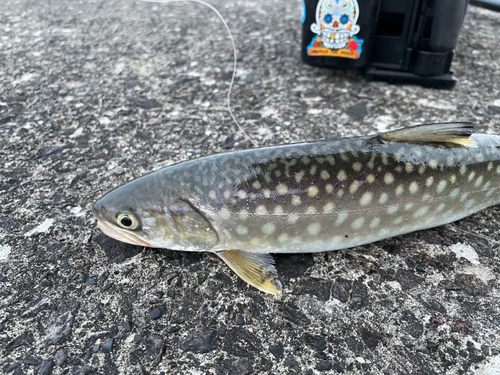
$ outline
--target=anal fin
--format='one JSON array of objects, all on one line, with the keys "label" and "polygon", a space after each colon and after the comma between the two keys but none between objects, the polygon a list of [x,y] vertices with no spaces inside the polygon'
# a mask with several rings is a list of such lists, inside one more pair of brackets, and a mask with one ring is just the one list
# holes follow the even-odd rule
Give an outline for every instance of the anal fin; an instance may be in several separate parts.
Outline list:
[{"label": "anal fin", "polygon": [[282,292],[282,287],[278,277],[277,272],[274,266],[274,260],[270,254],[251,253],[238,250],[217,251],[216,253],[239,277],[249,284],[262,291],[279,297]]},{"label": "anal fin", "polygon": [[387,132],[380,135],[381,140],[396,142],[450,143],[468,147],[474,147],[475,143],[471,136],[474,130],[475,124],[468,122],[452,122],[448,123],[440,123],[419,125]]}]

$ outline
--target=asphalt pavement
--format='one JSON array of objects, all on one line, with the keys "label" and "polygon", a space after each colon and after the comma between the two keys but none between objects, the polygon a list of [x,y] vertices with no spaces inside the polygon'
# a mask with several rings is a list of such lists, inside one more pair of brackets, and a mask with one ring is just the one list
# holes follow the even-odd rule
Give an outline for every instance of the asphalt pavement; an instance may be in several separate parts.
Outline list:
[{"label": "asphalt pavement", "polygon": [[[240,281],[226,265],[210,254],[177,252],[122,244],[101,234],[91,213],[92,203],[109,190],[146,173],[174,163],[216,153],[250,147],[227,114],[225,99],[232,70],[232,49],[225,30],[215,14],[198,4],[147,4],[136,1],[4,0],[0,9],[0,372],[10,374],[315,374],[323,373],[396,374],[494,374],[500,371],[499,207],[493,207],[455,223],[355,248],[331,253],[275,256],[284,289],[280,300],[264,294]],[[370,134],[416,124],[447,121],[473,121],[478,132],[500,133],[500,13],[471,6],[467,13],[452,66],[459,81],[453,91],[366,81],[359,72],[320,69],[304,65],[300,58],[301,32],[301,1],[211,1],[225,17],[234,36],[239,58],[232,100],[235,115],[249,135],[261,146]]]}]

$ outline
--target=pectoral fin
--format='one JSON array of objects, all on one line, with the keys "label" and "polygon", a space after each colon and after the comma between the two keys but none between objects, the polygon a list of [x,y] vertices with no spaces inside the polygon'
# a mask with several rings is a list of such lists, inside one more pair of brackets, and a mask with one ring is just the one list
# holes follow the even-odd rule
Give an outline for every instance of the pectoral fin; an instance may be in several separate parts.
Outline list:
[{"label": "pectoral fin", "polygon": [[280,296],[282,292],[281,284],[278,278],[277,272],[274,266],[274,260],[270,254],[263,254],[251,253],[238,250],[229,250],[225,251],[215,252],[236,274],[249,284],[264,292]]},{"label": "pectoral fin", "polygon": [[475,143],[471,136],[474,130],[475,125],[473,123],[465,122],[453,122],[451,123],[440,123],[420,125],[388,132],[380,135],[380,138],[387,141],[396,142],[409,142],[450,143],[462,146],[470,147],[474,147]]}]

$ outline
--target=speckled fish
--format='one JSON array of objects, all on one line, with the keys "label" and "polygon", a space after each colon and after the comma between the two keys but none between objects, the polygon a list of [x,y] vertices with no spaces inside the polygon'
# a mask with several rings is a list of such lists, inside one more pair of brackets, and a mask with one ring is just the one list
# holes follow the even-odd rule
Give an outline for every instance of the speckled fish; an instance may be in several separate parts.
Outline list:
[{"label": "speckled fish", "polygon": [[128,183],[110,192],[94,204],[93,212],[102,231],[117,240],[139,245],[176,250],[210,252],[217,254],[233,271],[248,283],[265,292],[280,295],[281,287],[271,253],[300,253],[329,251],[353,247],[414,231],[446,224],[500,202],[500,135],[473,134],[474,125],[469,123],[444,123],[417,126],[372,136],[277,146],[218,154],[169,166]]}]

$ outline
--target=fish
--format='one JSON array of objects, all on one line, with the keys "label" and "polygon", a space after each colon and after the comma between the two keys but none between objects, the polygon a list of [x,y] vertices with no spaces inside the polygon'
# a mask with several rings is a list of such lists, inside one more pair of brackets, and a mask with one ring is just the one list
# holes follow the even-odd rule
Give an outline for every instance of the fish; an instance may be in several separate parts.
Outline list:
[{"label": "fish", "polygon": [[171,165],[132,181],[107,193],[93,204],[93,213],[102,232],[120,241],[141,246],[186,251],[214,253],[246,282],[264,292],[280,297],[282,288],[271,253],[309,253],[330,251],[354,247],[415,231],[435,227],[455,221],[500,202],[500,136],[474,133],[474,124],[465,122],[420,125],[368,136],[291,144],[221,153]]}]

